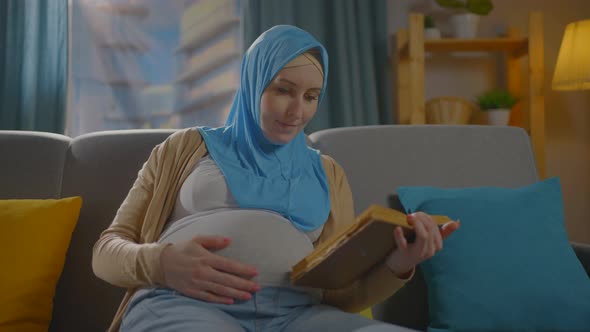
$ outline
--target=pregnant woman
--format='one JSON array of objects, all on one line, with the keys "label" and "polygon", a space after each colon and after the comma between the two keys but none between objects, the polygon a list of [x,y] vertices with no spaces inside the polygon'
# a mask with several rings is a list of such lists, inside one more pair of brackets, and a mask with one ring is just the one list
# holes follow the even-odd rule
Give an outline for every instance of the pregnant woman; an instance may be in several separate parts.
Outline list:
[{"label": "pregnant woman", "polygon": [[329,237],[354,221],[352,195],[343,170],[334,160],[307,146],[303,130],[314,115],[324,95],[328,74],[328,56],[325,48],[308,33],[294,26],[275,26],[259,36],[243,56],[240,84],[225,125],[218,128],[196,127],[179,130],[153,149],[112,222],[95,244],[92,263],[95,274],[111,284],[126,288],[127,292],[111,325],[110,331],[352,331],[406,331],[403,328],[367,319],[354,313],[386,299],[412,277],[415,265],[431,257],[442,248],[443,239],[459,226],[452,222],[440,231],[430,216],[421,212],[407,217],[416,230],[417,240],[409,245],[399,228],[392,235],[397,245],[384,262],[348,286],[336,291],[292,286],[288,280],[291,267]]}]

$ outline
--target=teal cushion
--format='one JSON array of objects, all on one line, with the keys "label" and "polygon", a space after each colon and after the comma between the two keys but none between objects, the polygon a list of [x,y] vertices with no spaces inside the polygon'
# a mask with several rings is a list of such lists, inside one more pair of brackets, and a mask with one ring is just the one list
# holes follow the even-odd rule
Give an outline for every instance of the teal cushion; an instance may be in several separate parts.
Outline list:
[{"label": "teal cushion", "polygon": [[430,323],[428,331],[590,331],[590,281],[569,243],[564,226],[562,199],[559,179],[553,178],[528,186],[514,189],[490,187],[447,189],[428,187],[401,187],[396,190],[407,213],[422,211],[431,214],[447,215],[453,219],[460,219],[461,227],[445,241],[443,250],[421,265],[428,288]]}]

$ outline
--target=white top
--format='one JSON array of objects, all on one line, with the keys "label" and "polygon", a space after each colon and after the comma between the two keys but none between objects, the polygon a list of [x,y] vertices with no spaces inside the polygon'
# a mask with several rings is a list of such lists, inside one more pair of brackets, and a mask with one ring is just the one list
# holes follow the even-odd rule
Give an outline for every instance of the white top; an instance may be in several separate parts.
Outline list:
[{"label": "white top", "polygon": [[189,240],[197,235],[216,235],[228,237],[232,240],[229,246],[215,253],[256,267],[259,273],[253,280],[264,286],[290,286],[289,275],[291,267],[313,250],[313,243],[320,235],[323,227],[307,233],[296,228],[290,221],[279,214],[268,210],[242,209],[237,204],[230,192],[224,176],[214,160],[208,156],[201,159],[182,185],[173,212],[158,242],[177,243]]}]

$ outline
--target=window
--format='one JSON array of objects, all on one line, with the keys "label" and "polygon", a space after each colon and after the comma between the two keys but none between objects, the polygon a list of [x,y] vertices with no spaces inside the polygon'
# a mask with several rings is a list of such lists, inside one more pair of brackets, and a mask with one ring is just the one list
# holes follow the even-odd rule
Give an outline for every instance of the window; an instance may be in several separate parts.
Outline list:
[{"label": "window", "polygon": [[70,0],[70,74],[67,133],[71,136],[102,130],[138,128],[180,128],[198,125],[218,126],[223,124],[231,106],[234,94],[239,82],[242,42],[242,35],[240,27],[241,11],[241,0]]}]

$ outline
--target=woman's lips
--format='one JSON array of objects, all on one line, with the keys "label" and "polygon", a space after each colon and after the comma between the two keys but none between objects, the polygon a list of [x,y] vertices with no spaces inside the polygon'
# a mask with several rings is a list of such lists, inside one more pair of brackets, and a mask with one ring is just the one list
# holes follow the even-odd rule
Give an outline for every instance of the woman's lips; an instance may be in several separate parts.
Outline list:
[{"label": "woman's lips", "polygon": [[292,129],[296,128],[298,126],[295,124],[290,124],[279,121],[277,121],[278,124],[281,129],[289,130]]}]

